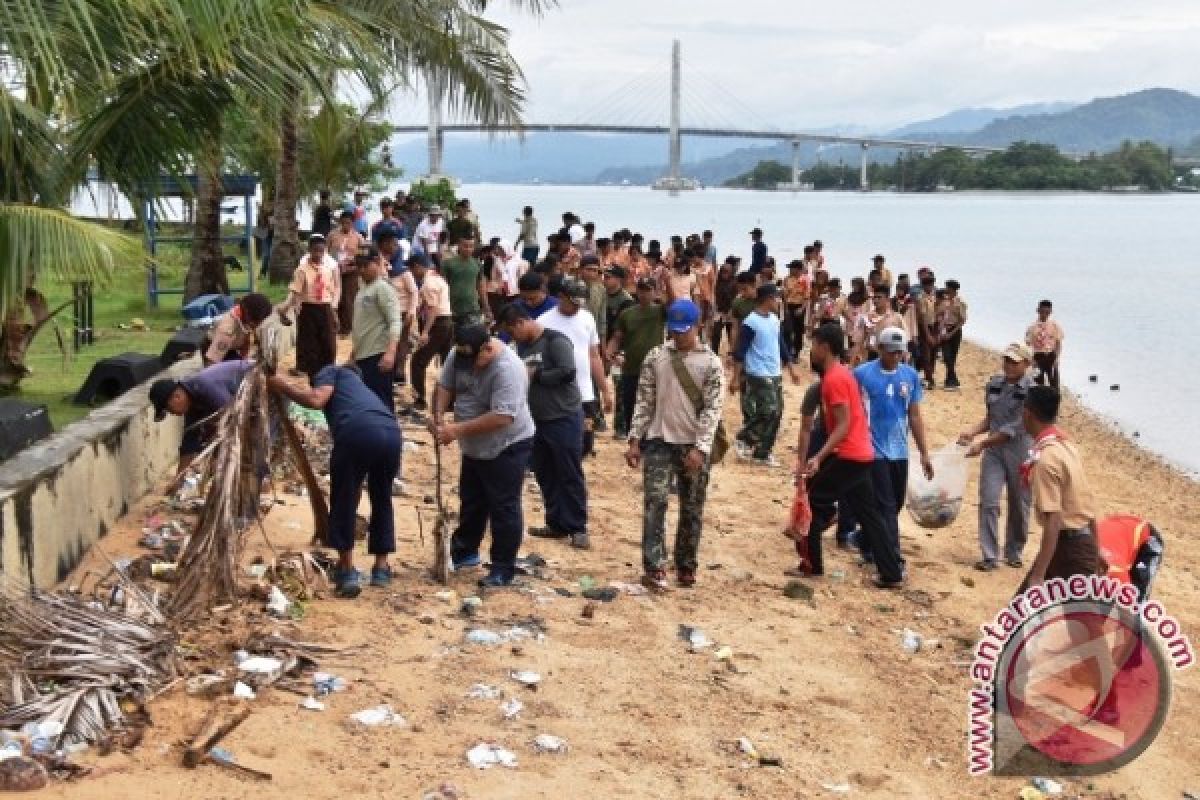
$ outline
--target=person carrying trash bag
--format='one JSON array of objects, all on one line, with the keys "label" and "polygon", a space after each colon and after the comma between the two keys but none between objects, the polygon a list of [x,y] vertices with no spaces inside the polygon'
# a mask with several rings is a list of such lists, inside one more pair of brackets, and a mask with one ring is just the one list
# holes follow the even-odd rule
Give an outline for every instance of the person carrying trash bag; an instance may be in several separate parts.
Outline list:
[{"label": "person carrying trash bag", "polygon": [[1139,602],[1145,602],[1148,598],[1153,581],[1161,564],[1164,552],[1164,543],[1161,533],[1149,522],[1143,518],[1132,514],[1106,516],[1095,524],[1101,558],[1106,562],[1108,576],[1133,585],[1139,590]]}]

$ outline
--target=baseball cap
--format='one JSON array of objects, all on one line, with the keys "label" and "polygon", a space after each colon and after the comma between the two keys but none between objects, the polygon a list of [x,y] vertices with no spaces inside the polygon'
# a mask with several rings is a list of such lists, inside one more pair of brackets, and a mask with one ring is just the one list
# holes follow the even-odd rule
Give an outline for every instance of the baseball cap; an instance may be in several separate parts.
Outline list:
[{"label": "baseball cap", "polygon": [[902,329],[895,327],[889,327],[881,331],[877,339],[878,349],[883,352],[905,352],[907,348],[907,337]]},{"label": "baseball cap", "polygon": [[1032,361],[1032,351],[1026,344],[1018,342],[1013,342],[1006,347],[1003,353],[1004,358],[1016,362],[1028,362]]},{"label": "baseball cap", "polygon": [[586,283],[580,279],[572,277],[565,277],[562,281],[558,292],[574,300],[586,300],[588,296],[588,287]]},{"label": "baseball cap", "polygon": [[779,296],[779,288],[773,283],[765,283],[757,287],[756,295],[756,299],[760,301],[769,298]]},{"label": "baseball cap", "polygon": [[628,273],[626,269],[618,265],[609,268],[605,272],[606,275],[614,277],[620,280],[624,280],[628,277]]},{"label": "baseball cap", "polygon": [[459,327],[455,333],[455,365],[459,368],[469,368],[473,366],[481,350],[490,339],[490,334],[485,326],[477,324],[470,324]]},{"label": "baseball cap", "polygon": [[637,289],[642,290],[653,290],[657,288],[655,281],[651,278],[640,278],[637,282]]},{"label": "baseball cap", "polygon": [[700,319],[700,310],[694,302],[684,299],[680,299],[671,303],[667,310],[667,330],[671,333],[684,333],[696,326]]},{"label": "baseball cap", "polygon": [[150,400],[155,409],[155,420],[160,421],[164,419],[168,412],[167,404],[171,396],[180,385],[178,381],[173,379],[162,379],[153,383],[148,394]]}]

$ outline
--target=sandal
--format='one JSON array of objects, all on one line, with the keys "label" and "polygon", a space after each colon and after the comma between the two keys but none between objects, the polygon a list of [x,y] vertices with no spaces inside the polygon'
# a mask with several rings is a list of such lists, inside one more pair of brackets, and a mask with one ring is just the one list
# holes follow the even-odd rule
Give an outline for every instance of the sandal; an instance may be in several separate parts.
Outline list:
[{"label": "sandal", "polygon": [[641,579],[642,585],[651,590],[657,592],[664,592],[669,591],[669,587],[665,570],[660,569],[656,569],[647,572]]},{"label": "sandal", "polygon": [[353,568],[347,570],[340,570],[336,571],[334,576],[335,582],[335,595],[340,598],[351,599],[356,598],[361,592],[361,575],[357,569]]}]

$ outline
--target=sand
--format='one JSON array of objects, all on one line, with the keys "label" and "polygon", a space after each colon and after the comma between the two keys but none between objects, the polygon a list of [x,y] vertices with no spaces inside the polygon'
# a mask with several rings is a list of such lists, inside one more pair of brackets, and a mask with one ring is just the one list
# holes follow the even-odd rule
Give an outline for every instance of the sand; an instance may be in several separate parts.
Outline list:
[{"label": "sand", "polygon": [[[463,797],[776,798],[838,796],[824,785],[849,784],[851,798],[1013,798],[1025,781],[966,776],[965,741],[969,653],[981,623],[993,616],[1022,579],[1017,570],[976,573],[975,475],[964,512],[952,527],[929,533],[903,519],[903,547],[911,569],[910,590],[894,594],[870,588],[850,554],[829,548],[826,579],[816,584],[814,605],[783,597],[783,570],[793,564],[792,548],[779,534],[792,495],[789,473],[727,462],[716,470],[710,491],[698,588],[655,598],[622,596],[583,618],[584,599],[554,594],[555,586],[578,593],[580,580],[637,582],[640,572],[640,476],[624,467],[619,444],[602,435],[599,456],[589,462],[593,550],[582,554],[559,543],[527,540],[523,552],[535,551],[550,561],[550,579],[486,595],[479,617],[467,622],[426,576],[431,551],[419,543],[414,507],[432,521],[432,453],[427,432],[410,431],[420,450],[405,456],[411,497],[395,501],[399,532],[398,579],[391,590],[367,590],[357,601],[317,600],[298,624],[272,622],[251,603],[218,619],[218,630],[249,626],[308,640],[367,645],[364,653],[321,665],[351,681],[351,690],[331,697],[325,712],[299,710],[296,695],[267,689],[253,702],[254,714],[225,743],[243,764],[273,773],[271,783],[255,783],[211,767],[188,771],[180,765],[182,746],[209,704],[177,690],[156,701],[144,744],[130,755],[86,756],[103,774],[44,792],[47,797],[128,798],[416,797],[447,782]],[[1168,556],[1155,593],[1189,630],[1200,620],[1192,527],[1200,512],[1197,486],[1071,401],[1061,423],[1080,444],[1104,512],[1134,511],[1152,518],[1166,534]],[[1197,670],[1176,674],[1174,701],[1165,730],[1147,753],[1117,774],[1067,782],[1068,796],[1172,799],[1200,788],[1200,741],[1191,728],[1200,711]],[[982,388],[998,357],[968,344],[962,357],[963,392],[933,392],[924,404],[933,446],[942,445],[982,413]],[[276,547],[304,547],[311,527],[306,500],[291,495],[266,520]],[[464,645],[464,630],[534,622],[545,626],[545,640],[489,649]],[[466,750],[489,739],[518,754],[518,768],[477,771],[466,765]],[[405,728],[355,730],[346,725],[349,713],[388,702],[409,722]],[[155,505],[148,501],[103,541],[108,553],[135,554],[138,529]],[[708,652],[690,653],[676,635],[681,622],[696,626],[733,652],[731,667]],[[470,685],[489,683],[526,704],[518,720],[504,721],[496,701],[466,699]],[[801,387],[788,385],[786,417],[777,453],[790,463]],[[733,743],[742,736],[782,762],[782,768],[751,766]],[[571,750],[565,755],[535,755],[530,742],[541,732],[566,738]],[[905,626],[941,644],[909,656],[899,643]],[[536,693],[520,687],[507,676],[512,669],[534,669],[544,677]],[[526,495],[527,524],[542,523],[535,489]],[[229,639],[198,662],[229,664]],[[471,595],[476,575],[455,576],[452,588]],[[738,421],[737,403],[728,403],[727,423]]]}]

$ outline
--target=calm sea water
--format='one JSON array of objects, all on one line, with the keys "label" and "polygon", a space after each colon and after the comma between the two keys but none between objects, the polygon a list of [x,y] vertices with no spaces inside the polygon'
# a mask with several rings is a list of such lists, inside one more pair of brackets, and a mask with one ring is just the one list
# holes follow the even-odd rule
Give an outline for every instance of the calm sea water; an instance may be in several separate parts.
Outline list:
[{"label": "calm sea water", "polygon": [[822,238],[830,270],[844,278],[865,273],[875,252],[885,253],[894,274],[930,264],[941,279],[959,278],[970,310],[967,337],[994,348],[1023,337],[1039,299],[1051,298],[1067,335],[1063,364],[1064,382],[1092,408],[1107,415],[1146,446],[1191,471],[1200,471],[1200,304],[1200,195],[1140,196],[1065,194],[954,193],[930,195],[753,192],[711,189],[672,196],[644,188],[469,185],[461,189],[481,216],[485,234],[515,237],[515,218],[524,204],[533,205],[545,230],[567,209],[596,222],[599,236],[625,226],[666,242],[671,234],[713,229],[721,257],[733,253],[749,258],[749,230],[762,227],[771,252],[781,264],[800,255],[804,244]]}]

